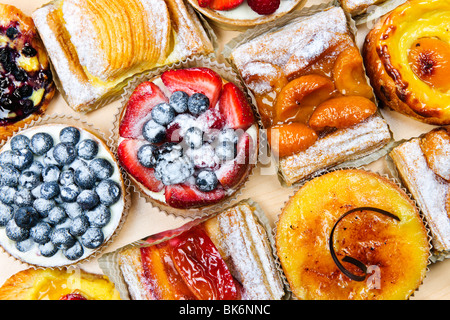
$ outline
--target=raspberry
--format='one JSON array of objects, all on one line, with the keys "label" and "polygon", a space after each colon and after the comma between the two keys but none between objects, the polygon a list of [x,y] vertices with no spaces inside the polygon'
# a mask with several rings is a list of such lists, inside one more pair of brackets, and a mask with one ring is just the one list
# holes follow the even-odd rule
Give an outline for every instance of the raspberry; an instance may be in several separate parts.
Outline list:
[{"label": "raspberry", "polygon": [[274,13],[278,8],[280,4],[280,0],[248,0],[247,2],[251,9],[257,13],[263,15],[268,15]]}]

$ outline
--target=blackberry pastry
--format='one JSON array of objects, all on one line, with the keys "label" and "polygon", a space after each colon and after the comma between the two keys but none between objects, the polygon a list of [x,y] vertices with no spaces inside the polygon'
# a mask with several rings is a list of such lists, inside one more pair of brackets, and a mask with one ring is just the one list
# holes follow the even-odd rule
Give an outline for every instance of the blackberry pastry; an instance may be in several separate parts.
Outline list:
[{"label": "blackberry pastry", "polygon": [[5,139],[24,125],[40,117],[46,110],[50,101],[54,97],[55,89],[47,54],[34,25],[33,20],[18,9],[10,5],[0,4],[0,14],[1,18],[0,29],[0,139]]}]

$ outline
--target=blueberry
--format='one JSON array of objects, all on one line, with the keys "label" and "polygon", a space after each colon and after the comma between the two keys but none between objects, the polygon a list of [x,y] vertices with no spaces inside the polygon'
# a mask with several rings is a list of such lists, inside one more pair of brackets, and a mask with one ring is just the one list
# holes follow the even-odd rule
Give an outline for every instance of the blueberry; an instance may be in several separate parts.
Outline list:
[{"label": "blueberry", "polygon": [[221,161],[225,161],[234,159],[235,158],[237,153],[237,149],[236,144],[233,143],[228,141],[223,141],[216,146],[215,151],[215,152],[217,156]]},{"label": "blueberry", "polygon": [[98,195],[99,199],[101,203],[107,206],[109,206],[115,203],[120,199],[121,195],[121,186],[116,182],[110,179],[107,179],[102,181],[96,186],[95,190]]},{"label": "blueberry", "polygon": [[55,165],[46,165],[48,166],[44,166],[42,170],[42,178],[44,182],[58,181],[60,176],[61,171],[59,167]]},{"label": "blueberry", "polygon": [[30,146],[31,151],[35,154],[38,155],[43,155],[45,154],[53,147],[54,143],[52,136],[49,134],[44,132],[40,132],[35,134],[31,137]]},{"label": "blueberry", "polygon": [[26,189],[23,189],[16,191],[14,202],[17,206],[24,207],[32,206],[34,199],[34,198],[30,190]]},{"label": "blueberry", "polygon": [[1,153],[0,154],[0,165],[12,164],[13,163],[13,159],[14,151],[12,150],[7,150]]},{"label": "blueberry", "polygon": [[12,207],[2,203],[0,203],[0,227],[4,227],[13,217],[14,213],[13,214],[13,209]]},{"label": "blueberry", "polygon": [[85,166],[81,166],[75,170],[74,176],[75,182],[80,188],[85,189],[92,189],[95,185],[96,181],[96,177],[95,172],[92,171],[89,167]]},{"label": "blueberry", "polygon": [[13,204],[16,191],[16,189],[12,187],[8,186],[3,186],[1,187],[0,188],[0,201],[5,204]]},{"label": "blueberry", "polygon": [[82,257],[84,253],[84,250],[81,244],[77,241],[76,241],[74,245],[71,247],[62,251],[65,257],[70,260],[76,260]]},{"label": "blueberry", "polygon": [[145,144],[139,148],[137,155],[137,158],[140,164],[147,168],[153,168],[156,163],[156,161],[158,154],[158,148],[155,146],[151,144]]},{"label": "blueberry", "polygon": [[196,149],[202,146],[203,142],[203,137],[204,133],[203,132],[200,128],[196,127],[190,127],[190,128],[186,130],[183,140],[187,145],[188,147],[192,149]]},{"label": "blueberry", "polygon": [[89,210],[93,208],[99,204],[100,200],[99,196],[97,195],[96,191],[92,190],[83,190],[78,196],[76,200],[76,201],[81,208],[85,210]]},{"label": "blueberry", "polygon": [[159,147],[158,152],[157,158],[158,162],[160,160],[173,161],[183,156],[183,147],[179,144],[174,143],[170,142],[166,142]]},{"label": "blueberry", "polygon": [[164,102],[158,104],[152,108],[151,113],[152,119],[158,124],[165,126],[172,122],[175,117],[175,111],[168,103]]},{"label": "blueberry", "polygon": [[110,208],[102,204],[101,204],[92,210],[86,212],[86,215],[91,226],[96,227],[102,228],[108,224],[111,218],[111,213]]},{"label": "blueberry", "polygon": [[34,158],[33,153],[28,149],[20,149],[22,150],[17,150],[13,152],[12,163],[17,169],[21,171],[26,169],[31,166],[32,162],[33,164]]},{"label": "blueberry", "polygon": [[14,220],[18,226],[22,228],[29,229],[36,225],[39,220],[39,215],[37,211],[32,207],[31,206],[27,206],[25,207],[21,207],[17,209],[14,213]]},{"label": "blueberry", "polygon": [[214,172],[207,170],[203,170],[198,173],[196,180],[196,184],[199,190],[205,192],[207,192],[212,191],[216,189],[218,185],[218,180],[216,175]]},{"label": "blueberry", "polygon": [[19,185],[24,188],[31,190],[35,188],[40,182],[40,177],[35,172],[26,170],[19,177]]},{"label": "blueberry", "polygon": [[70,185],[74,183],[74,170],[73,168],[69,168],[62,171],[59,176],[59,181],[58,181],[61,186],[65,186]]},{"label": "blueberry", "polygon": [[163,160],[158,162],[155,168],[155,178],[162,182],[165,185],[170,185],[182,183],[186,181],[194,172],[194,166],[190,159],[186,157],[176,158],[174,161],[169,161]]},{"label": "blueberry", "polygon": [[68,143],[58,143],[53,149],[53,157],[61,166],[68,165],[71,163],[76,159],[77,155],[77,149],[72,144]]},{"label": "blueberry", "polygon": [[91,227],[87,229],[87,230],[81,237],[81,242],[86,248],[93,249],[97,248],[103,243],[104,239],[104,235],[101,229],[99,228]]},{"label": "blueberry", "polygon": [[50,257],[56,254],[57,251],[58,253],[58,248],[50,241],[44,244],[40,244],[38,247],[40,252],[42,256],[46,257]]},{"label": "blueberry", "polygon": [[38,198],[33,201],[33,207],[39,214],[41,218],[46,218],[51,210],[54,208],[56,208],[55,205],[56,205],[54,200],[49,200],[41,198]]},{"label": "blueberry", "polygon": [[149,142],[152,143],[159,143],[163,141],[165,139],[166,135],[166,128],[152,120],[150,120],[144,124],[142,133],[144,138]]},{"label": "blueberry", "polygon": [[39,176],[42,174],[43,164],[38,161],[33,161],[33,162],[27,170],[27,171],[31,171],[35,173]]},{"label": "blueberry", "polygon": [[19,134],[11,138],[10,145],[12,150],[17,151],[15,150],[20,150],[26,148],[28,149],[30,144],[30,139],[27,137],[21,134]]},{"label": "blueberry", "polygon": [[26,81],[28,78],[27,72],[24,69],[17,67],[13,69],[12,72],[14,76],[17,81],[22,82]]},{"label": "blueberry", "polygon": [[72,203],[63,203],[62,205],[67,215],[70,219],[73,219],[78,216],[82,214],[83,214],[83,210],[79,205],[79,204],[75,202],[70,202]]},{"label": "blueberry", "polygon": [[98,152],[98,142],[95,141],[91,139],[86,139],[82,141],[77,145],[77,152],[79,157],[85,160],[91,160],[95,158]]},{"label": "blueberry", "polygon": [[18,242],[16,242],[16,248],[21,252],[26,252],[32,249],[34,245],[34,243],[33,239],[29,238]]},{"label": "blueberry", "polygon": [[22,54],[27,57],[33,57],[37,55],[37,50],[33,48],[30,44],[25,44],[24,48],[22,50]]},{"label": "blueberry", "polygon": [[60,192],[60,188],[57,182],[56,181],[52,181],[50,182],[45,182],[41,184],[40,190],[40,194],[42,198],[49,200],[54,198],[58,196]]},{"label": "blueberry", "polygon": [[88,217],[85,215],[79,215],[70,221],[70,227],[69,225],[70,233],[74,236],[80,236],[85,233],[87,229],[88,229],[90,224],[89,223]]},{"label": "blueberry", "polygon": [[[31,96],[33,92],[33,88],[30,85],[24,84],[23,85],[15,89],[13,93],[13,96],[18,99],[22,99],[27,98]],[[31,99],[30,101],[32,102]]]},{"label": "blueberry", "polygon": [[44,244],[50,241],[50,235],[52,231],[52,227],[49,223],[43,222],[41,221],[31,228],[30,232],[30,236],[36,243],[40,244]]},{"label": "blueberry", "polygon": [[190,113],[196,116],[201,114],[205,112],[205,111],[209,109],[209,104],[210,102],[208,97],[203,94],[199,93],[195,93],[189,97],[188,102],[188,109]]},{"label": "blueberry", "polygon": [[45,153],[42,161],[45,167],[46,166],[54,166],[61,167],[61,164],[54,158],[53,149],[52,147],[47,153]]},{"label": "blueberry", "polygon": [[51,240],[51,241],[57,248],[62,249],[67,249],[71,247],[75,244],[76,240],[70,233],[69,228],[63,227],[59,228],[57,228],[52,231],[50,236]]},{"label": "blueberry", "polygon": [[6,164],[6,165],[1,166],[0,184],[12,187],[14,187],[18,185],[20,173],[14,166],[10,164]]},{"label": "blueberry", "polygon": [[19,35],[19,31],[14,27],[9,27],[6,31],[6,35],[9,39],[14,40]]},{"label": "blueberry", "polygon": [[28,238],[29,236],[29,229],[27,229],[17,226],[17,225],[14,219],[11,219],[7,224],[5,229],[6,233],[6,235],[10,240],[15,241],[22,241]]},{"label": "blueberry", "polygon": [[63,223],[66,219],[67,218],[67,214],[65,209],[59,206],[54,206],[53,208],[48,211],[48,220],[51,224],[56,225]]},{"label": "blueberry", "polygon": [[60,187],[60,197],[62,201],[67,202],[72,202],[76,201],[77,198],[80,193],[80,188],[75,184],[68,184],[70,185],[65,185]]},{"label": "blueberry", "polygon": [[98,181],[103,180],[108,178],[111,177],[114,171],[114,168],[111,162],[106,159],[102,158],[96,158],[89,163],[89,167],[95,174]]},{"label": "blueberry", "polygon": [[169,101],[169,105],[178,113],[183,113],[187,111],[188,109],[188,102],[189,96],[186,92],[180,91],[176,91],[170,96]]},{"label": "blueberry", "polygon": [[60,137],[60,142],[65,143],[69,143],[73,145],[75,145],[79,142],[80,138],[80,132],[77,128],[73,127],[64,127],[60,132],[59,139]]}]

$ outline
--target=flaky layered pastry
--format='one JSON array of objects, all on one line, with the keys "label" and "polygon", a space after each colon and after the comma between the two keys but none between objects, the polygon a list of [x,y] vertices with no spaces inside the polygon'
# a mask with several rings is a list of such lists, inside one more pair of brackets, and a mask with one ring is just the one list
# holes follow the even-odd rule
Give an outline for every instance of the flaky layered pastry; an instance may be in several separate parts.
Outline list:
[{"label": "flaky layered pastry", "polygon": [[429,1],[413,0],[406,2],[381,18],[366,37],[363,49],[363,53],[366,69],[372,85],[377,96],[382,103],[390,108],[413,118],[429,124],[441,125],[450,124],[450,39],[448,31],[448,21],[450,17],[450,2],[435,0]]},{"label": "flaky layered pastry", "polygon": [[387,1],[385,0],[340,0],[340,2],[344,10],[354,17],[359,15],[365,13],[370,6],[382,4],[383,3]]},{"label": "flaky layered pastry", "polygon": [[400,177],[417,202],[427,221],[433,237],[433,250],[444,253],[450,251],[450,220],[449,216],[450,208],[449,194],[450,180],[449,171],[450,173],[450,135],[446,128],[437,128],[420,137],[414,138],[401,144],[393,149],[389,155],[393,161]]},{"label": "flaky layered pastry", "polygon": [[286,184],[291,185],[319,171],[346,161],[362,157],[383,147],[391,138],[387,124],[378,113],[372,90],[366,80],[361,56],[348,27],[345,13],[341,7],[331,7],[323,11],[307,16],[300,16],[293,19],[285,25],[270,30],[241,43],[232,52],[230,57],[255,97],[262,124],[267,130],[268,139],[272,153],[279,161],[279,171]]},{"label": "flaky layered pastry", "polygon": [[75,110],[85,112],[98,108],[116,97],[131,76],[161,65],[172,63],[195,54],[207,54],[213,51],[211,42],[192,8],[185,4],[183,0],[136,0],[128,1],[116,0],[112,1],[74,0],[55,0],[33,12],[33,18],[49,53],[54,68],[58,76],[60,88],[69,105]]}]

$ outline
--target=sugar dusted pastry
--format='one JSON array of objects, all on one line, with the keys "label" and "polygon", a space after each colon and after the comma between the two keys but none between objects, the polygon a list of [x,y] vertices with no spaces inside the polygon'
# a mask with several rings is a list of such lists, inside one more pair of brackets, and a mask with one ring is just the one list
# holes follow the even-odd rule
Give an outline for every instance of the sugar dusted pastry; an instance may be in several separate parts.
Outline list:
[{"label": "sugar dusted pastry", "polygon": [[340,0],[340,2],[344,10],[354,17],[367,12],[367,10],[370,6],[379,5],[387,1],[385,0]]},{"label": "sugar dusted pastry", "polygon": [[267,231],[259,219],[261,213],[259,208],[252,203],[244,201],[201,223],[189,223],[176,230],[149,237],[146,244],[119,249],[117,256],[120,271],[132,300],[171,300],[184,299],[207,300],[236,299],[265,300],[281,299],[285,294],[283,285],[274,258]]},{"label": "sugar dusted pastry", "polygon": [[134,0],[130,1],[116,0],[112,1],[72,0],[55,0],[33,12],[33,18],[49,54],[57,74],[60,88],[69,105],[75,110],[85,112],[95,109],[116,98],[128,79],[134,75],[154,67],[178,61],[195,54],[207,54],[212,52],[212,45],[192,8],[186,5],[183,0]]},{"label": "sugar dusted pastry", "polygon": [[397,184],[386,178],[363,170],[351,169],[334,171],[315,178],[305,183],[291,198],[283,209],[276,226],[276,250],[285,275],[295,298],[309,300],[329,299],[342,300],[350,299],[357,300],[395,300],[408,299],[421,284],[426,274],[430,250],[429,240],[427,231],[417,208],[410,198]]},{"label": "sugar dusted pastry", "polygon": [[450,42],[448,36],[448,22],[450,15],[450,5],[448,1],[433,0],[429,1],[412,0],[406,2],[382,17],[368,34],[364,43],[363,52],[366,69],[372,85],[378,98],[383,104],[392,109],[415,119],[429,124],[442,125],[450,124],[450,97],[449,93],[450,85]]},{"label": "sugar dusted pastry", "polygon": [[230,58],[254,95],[263,126],[267,129],[268,140],[273,154],[279,159],[279,171],[286,184],[290,185],[324,169],[349,160],[360,158],[383,147],[391,138],[387,124],[378,114],[371,88],[366,80],[361,56],[349,31],[344,11],[338,7],[331,7],[320,12],[304,16],[300,15],[283,25],[244,40],[232,50]]}]

